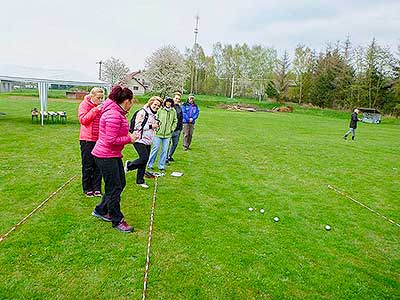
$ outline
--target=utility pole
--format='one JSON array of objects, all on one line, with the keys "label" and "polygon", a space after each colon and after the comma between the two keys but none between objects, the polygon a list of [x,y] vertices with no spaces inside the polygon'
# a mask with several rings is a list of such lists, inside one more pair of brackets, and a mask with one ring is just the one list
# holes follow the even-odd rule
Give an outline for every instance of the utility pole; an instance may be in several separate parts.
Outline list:
[{"label": "utility pole", "polygon": [[234,95],[234,86],[235,82],[235,78],[234,74],[232,78],[231,89],[231,97],[229,98],[233,99]]},{"label": "utility pole", "polygon": [[197,36],[198,32],[199,16],[200,15],[196,14],[195,19],[196,19],[196,23],[194,31],[194,49],[193,66],[191,82],[191,86],[190,93],[193,94],[195,81],[196,79],[196,68],[197,50]]},{"label": "utility pole", "polygon": [[102,76],[102,67],[103,61],[101,60],[95,63],[98,64],[99,64],[99,78],[97,79],[101,80]]}]

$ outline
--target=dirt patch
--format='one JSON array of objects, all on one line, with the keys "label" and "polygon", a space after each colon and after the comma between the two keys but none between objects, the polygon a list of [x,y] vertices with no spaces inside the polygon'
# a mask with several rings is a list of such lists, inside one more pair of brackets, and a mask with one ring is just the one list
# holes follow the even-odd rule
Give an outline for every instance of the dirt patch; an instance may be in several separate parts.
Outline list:
[{"label": "dirt patch", "polygon": [[225,104],[221,104],[217,106],[220,107],[218,108],[234,111],[243,111],[254,112],[258,111],[267,112],[293,112],[293,107],[291,106],[285,106],[275,107],[271,109],[260,109],[253,105],[243,104],[229,105]]},{"label": "dirt patch", "polygon": [[225,104],[221,104],[217,107],[224,109],[234,111],[246,111],[253,112],[257,111],[257,107],[252,105],[243,104],[229,105]]},{"label": "dirt patch", "polygon": [[[48,101],[51,102],[71,103],[80,103],[82,100],[69,99],[65,98],[48,98]],[[39,97],[33,96],[18,96],[14,95],[12,96],[8,96],[9,99],[18,100],[30,100],[35,99],[39,100]]]}]

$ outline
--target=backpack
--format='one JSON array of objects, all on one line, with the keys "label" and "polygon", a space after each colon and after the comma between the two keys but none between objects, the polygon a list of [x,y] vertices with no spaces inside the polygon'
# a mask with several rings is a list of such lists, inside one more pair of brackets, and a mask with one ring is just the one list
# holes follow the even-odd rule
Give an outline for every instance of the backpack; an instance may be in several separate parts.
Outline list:
[{"label": "backpack", "polygon": [[143,135],[143,130],[146,123],[148,119],[149,115],[149,114],[146,110],[142,108],[142,109],[137,110],[133,115],[130,122],[130,127],[129,132],[132,133],[133,133],[135,129],[135,125],[136,117],[139,111],[142,110],[145,112],[145,116],[140,128],[141,133],[140,138],[141,139]]}]

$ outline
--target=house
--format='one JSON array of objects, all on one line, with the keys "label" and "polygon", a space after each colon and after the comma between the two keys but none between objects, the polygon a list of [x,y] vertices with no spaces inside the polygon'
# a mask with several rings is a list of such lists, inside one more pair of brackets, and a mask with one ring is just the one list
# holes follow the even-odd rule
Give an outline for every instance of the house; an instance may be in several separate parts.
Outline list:
[{"label": "house", "polygon": [[142,95],[148,91],[149,89],[150,91],[149,83],[146,77],[144,72],[139,70],[140,71],[136,71],[129,74],[129,78],[131,78],[132,79],[129,85],[129,88],[133,91],[134,95]]},{"label": "house", "polygon": [[66,97],[70,99],[83,100],[85,96],[89,94],[89,92],[83,91],[66,91]]}]

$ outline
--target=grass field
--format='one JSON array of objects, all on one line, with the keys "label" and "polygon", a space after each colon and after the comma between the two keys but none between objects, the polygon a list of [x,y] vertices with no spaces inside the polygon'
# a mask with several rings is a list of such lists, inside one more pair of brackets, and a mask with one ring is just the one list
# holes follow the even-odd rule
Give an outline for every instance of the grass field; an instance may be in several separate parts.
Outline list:
[{"label": "grass field", "polygon": [[[213,103],[219,100],[201,96],[201,114],[196,127],[191,151],[183,152],[179,147],[175,156],[176,161],[167,168],[167,176],[158,179],[158,185],[147,299],[400,299],[400,228],[326,187],[332,185],[393,220],[400,223],[400,122],[385,119],[381,125],[359,124],[356,141],[344,141],[341,137],[348,127],[349,114],[322,110],[296,110],[293,114],[231,112],[218,109]],[[49,110],[66,110],[69,116],[68,125],[50,124],[43,127],[30,122],[30,109],[40,104],[36,97],[0,95],[0,111],[7,114],[0,117],[0,235],[7,231],[72,176],[79,175],[74,180],[0,244],[0,299],[141,299],[154,182],[149,180],[150,190],[141,190],[135,184],[135,173],[127,173],[127,186],[122,195],[122,209],[128,222],[135,227],[135,234],[122,234],[112,229],[110,225],[93,218],[90,214],[98,199],[83,197],[80,181],[79,123],[76,118],[78,103],[61,99],[50,100]],[[124,151],[124,159],[136,158],[136,152],[128,145]],[[182,171],[185,175],[178,179],[168,175],[173,171]],[[326,224],[333,226],[331,232],[324,229]],[[273,222],[274,216],[279,216],[280,222]],[[249,212],[248,207],[255,207],[257,211]]]}]

